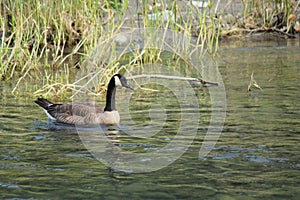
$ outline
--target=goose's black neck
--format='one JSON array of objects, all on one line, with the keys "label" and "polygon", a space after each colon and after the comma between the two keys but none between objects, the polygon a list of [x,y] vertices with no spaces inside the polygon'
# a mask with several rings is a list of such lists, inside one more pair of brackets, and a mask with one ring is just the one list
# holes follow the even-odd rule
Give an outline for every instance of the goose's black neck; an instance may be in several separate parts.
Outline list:
[{"label": "goose's black neck", "polygon": [[116,88],[114,78],[112,78],[109,83],[108,86],[106,97],[106,105],[104,109],[104,111],[111,111],[116,110],[115,101]]}]

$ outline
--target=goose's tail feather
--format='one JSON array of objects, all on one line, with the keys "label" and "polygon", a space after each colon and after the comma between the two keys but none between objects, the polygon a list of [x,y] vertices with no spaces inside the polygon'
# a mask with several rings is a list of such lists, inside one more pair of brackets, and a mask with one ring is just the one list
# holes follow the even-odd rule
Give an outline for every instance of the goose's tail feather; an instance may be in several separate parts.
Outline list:
[{"label": "goose's tail feather", "polygon": [[48,110],[46,109],[50,107],[49,106],[53,105],[53,103],[46,99],[42,98],[38,98],[38,99],[34,101],[34,102],[46,110]]}]

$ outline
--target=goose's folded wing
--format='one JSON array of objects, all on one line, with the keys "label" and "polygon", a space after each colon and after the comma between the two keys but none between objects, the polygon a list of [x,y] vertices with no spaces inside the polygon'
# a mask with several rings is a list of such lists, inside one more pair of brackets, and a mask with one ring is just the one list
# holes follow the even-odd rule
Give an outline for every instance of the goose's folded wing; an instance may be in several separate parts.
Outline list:
[{"label": "goose's folded wing", "polygon": [[98,115],[94,113],[90,113],[84,116],[72,115],[67,114],[69,113],[57,113],[56,116],[57,121],[67,124],[85,125],[92,125],[99,124],[97,116]]},{"label": "goose's folded wing", "polygon": [[83,117],[89,114],[94,113],[98,113],[103,112],[103,109],[93,104],[87,103],[75,103],[73,104],[55,104],[51,105],[48,109],[49,114],[50,114],[55,117],[58,115],[68,116],[72,116],[74,115]]},{"label": "goose's folded wing", "polygon": [[104,112],[104,109],[99,107],[96,105],[92,103],[75,103],[73,104],[72,105],[72,111],[73,115],[84,116],[88,116],[86,115],[92,114]]}]

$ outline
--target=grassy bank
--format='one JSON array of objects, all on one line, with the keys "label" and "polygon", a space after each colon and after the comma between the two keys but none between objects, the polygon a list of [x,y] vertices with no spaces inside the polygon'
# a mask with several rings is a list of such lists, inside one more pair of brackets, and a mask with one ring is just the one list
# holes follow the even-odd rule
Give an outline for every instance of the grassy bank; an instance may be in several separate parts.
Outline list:
[{"label": "grassy bank", "polygon": [[[62,95],[65,91],[74,89],[70,79],[72,72],[80,69],[82,62],[99,41],[108,39],[120,31],[122,27],[133,28],[138,26],[147,27],[166,28],[176,31],[184,31],[191,35],[196,33],[199,37],[198,42],[208,46],[212,52],[218,36],[215,23],[207,23],[206,18],[202,15],[210,12],[213,7],[209,7],[203,10],[191,6],[184,11],[187,15],[183,16],[182,11],[175,3],[168,5],[161,3],[154,4],[144,1],[135,8],[137,11],[134,16],[128,16],[127,12],[129,8],[129,1],[110,1],[106,0],[98,1],[65,1],[61,0],[55,1],[41,1],[37,0],[33,1],[25,1],[21,0],[13,1],[6,0],[1,2],[0,21],[1,46],[0,55],[2,61],[0,64],[0,80],[5,81],[12,79],[18,79],[12,94],[20,94],[20,85],[32,79],[39,83],[32,88],[38,89],[35,95]],[[119,66],[113,70],[104,70],[103,77],[109,77],[112,72],[118,71],[118,67],[123,67]],[[173,15],[166,19],[160,14],[165,10],[172,11]],[[193,21],[197,21],[197,26],[202,28],[196,31]],[[117,66],[106,63],[107,68]]]},{"label": "grassy bank", "polygon": [[[208,1],[209,4],[195,5],[190,1],[181,6],[176,3],[176,1],[166,4],[162,1],[137,1],[133,3],[128,0],[118,0],[84,1],[78,0],[72,1],[56,0],[58,1],[42,0],[29,1],[17,0],[3,0],[0,7],[0,55],[1,59],[0,68],[0,77],[1,81],[13,80],[15,85],[11,92],[15,95],[33,95],[56,96],[60,98],[67,97],[68,93],[78,89],[74,84],[75,78],[72,76],[82,69],[83,62],[100,41],[108,40],[125,29],[152,27],[172,30],[178,32],[183,32],[190,37],[194,37],[199,45],[212,54],[217,51],[219,37],[245,31],[262,30],[268,30],[274,27],[286,34],[294,34],[297,30],[298,16],[294,15],[299,5],[299,1],[279,0],[275,1],[267,0],[263,1],[253,0],[244,1],[243,17],[232,16],[228,18],[225,13],[215,11],[219,1]],[[107,80],[113,73],[124,70],[124,66],[118,65],[115,61],[101,66],[101,72],[99,76],[103,77],[100,85],[104,87]],[[155,51],[146,52],[149,59],[142,58],[145,52],[141,51],[134,54],[126,63],[134,63],[138,60],[153,62],[159,61],[159,52]],[[23,87],[28,81],[32,81],[32,86]],[[98,89],[94,92],[103,91],[103,88]]]},{"label": "grassy bank", "polygon": [[223,26],[221,36],[234,35],[241,35],[254,33],[261,32],[274,32],[279,34],[285,37],[294,38],[299,37],[300,29],[300,1],[298,0],[243,0],[243,11],[238,14],[234,16],[230,14],[223,13],[221,17]]}]

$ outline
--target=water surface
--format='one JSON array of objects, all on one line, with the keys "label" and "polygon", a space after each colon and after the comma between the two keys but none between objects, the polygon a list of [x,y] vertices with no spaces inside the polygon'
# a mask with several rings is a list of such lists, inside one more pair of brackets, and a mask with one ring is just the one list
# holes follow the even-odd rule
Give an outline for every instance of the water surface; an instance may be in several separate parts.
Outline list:
[{"label": "water surface", "polygon": [[[300,48],[298,44],[287,44],[284,40],[267,42],[223,43],[218,63],[226,89],[227,103],[227,114],[223,132],[213,150],[205,158],[198,158],[198,152],[208,127],[211,112],[208,88],[195,88],[201,111],[198,133],[192,144],[182,156],[168,166],[153,172],[137,174],[129,171],[121,171],[113,170],[97,160],[84,146],[76,130],[71,128],[58,128],[48,123],[45,114],[30,98],[15,98],[9,94],[9,84],[1,83],[0,112],[0,199],[7,199],[112,199],[298,199],[300,195],[300,149],[299,100],[300,96],[299,83]],[[166,145],[175,137],[179,122],[181,109],[186,109],[192,113],[192,108],[181,108],[173,93],[156,87],[159,92],[149,92],[138,89],[132,96],[130,108],[132,112],[132,123],[126,115],[121,115],[123,122],[115,135],[109,136],[114,140],[113,144],[128,151],[141,153],[154,152]],[[167,124],[152,123],[148,114],[153,115],[161,109],[162,104],[167,114]],[[247,89],[252,71],[256,80],[263,90],[254,89],[248,94]],[[152,127],[163,130],[145,139],[132,136],[145,132]],[[126,129],[134,122],[137,126],[129,131]]]}]

